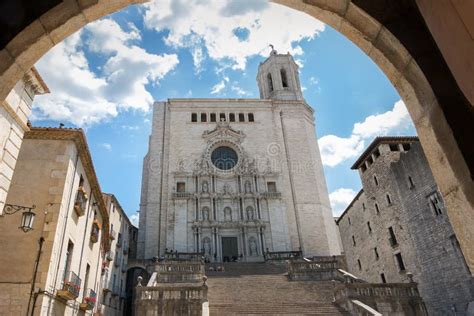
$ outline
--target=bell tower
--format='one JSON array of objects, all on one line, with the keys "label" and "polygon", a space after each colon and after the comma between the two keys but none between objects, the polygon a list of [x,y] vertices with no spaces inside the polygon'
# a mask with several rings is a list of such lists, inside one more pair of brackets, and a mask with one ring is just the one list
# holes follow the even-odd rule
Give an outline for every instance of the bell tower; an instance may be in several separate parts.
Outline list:
[{"label": "bell tower", "polygon": [[304,100],[301,89],[298,67],[293,58],[289,53],[285,54],[278,54],[271,44],[270,46],[272,50],[269,57],[264,62],[260,63],[257,75],[257,80],[260,92],[260,98],[265,99],[290,100],[297,100],[302,101]]}]

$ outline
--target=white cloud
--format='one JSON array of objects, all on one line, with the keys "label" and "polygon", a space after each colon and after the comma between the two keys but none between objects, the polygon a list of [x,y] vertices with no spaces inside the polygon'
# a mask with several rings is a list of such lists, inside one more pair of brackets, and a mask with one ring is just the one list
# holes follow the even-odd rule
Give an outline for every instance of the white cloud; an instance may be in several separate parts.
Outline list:
[{"label": "white cloud", "polygon": [[333,167],[350,158],[355,157],[363,151],[365,145],[364,141],[357,136],[352,135],[348,138],[343,138],[333,135],[328,135],[320,138],[319,143],[320,149],[323,165]]},{"label": "white cloud", "polygon": [[[103,19],[90,24],[80,31],[74,34],[48,52],[36,66],[53,93],[35,98],[33,118],[37,120],[47,119],[67,121],[79,126],[88,126],[116,116],[120,110],[132,109],[147,111],[154,99],[146,89],[147,84],[158,84],[164,76],[175,68],[178,63],[177,55],[173,54],[156,55],[147,52],[136,44],[141,38],[140,31],[131,23],[127,24],[129,31],[125,31],[114,21],[110,19]],[[100,71],[91,68],[84,52],[85,48],[103,58],[105,62],[97,67]]]},{"label": "white cloud", "polygon": [[112,149],[112,145],[109,143],[101,143],[100,146],[106,150],[109,151],[113,150]]},{"label": "white cloud", "polygon": [[122,129],[130,131],[135,131],[140,129],[140,126],[136,125],[122,125],[122,127],[121,125]]},{"label": "white cloud", "polygon": [[225,82],[226,81],[222,80],[220,82],[213,86],[211,90],[211,94],[217,94],[221,92],[225,87]]},{"label": "white cloud", "polygon": [[[325,27],[323,23],[304,13],[276,4],[269,4],[263,0],[234,0],[230,1],[214,0],[205,1],[199,0],[156,0],[145,5],[144,19],[146,27],[157,31],[170,30],[165,39],[166,44],[173,47],[190,47],[192,51],[196,69],[200,67],[204,54],[212,59],[235,69],[244,70],[249,57],[257,55],[268,56],[270,50],[268,45],[273,44],[277,50],[284,53],[289,52],[295,56],[304,54],[299,41],[313,38],[323,31]],[[243,40],[234,33],[236,29],[248,30],[248,36]],[[203,52],[202,57],[195,52]]]},{"label": "white cloud", "polygon": [[214,85],[211,89],[211,94],[216,94],[220,93],[225,87],[227,82],[228,84],[229,80],[229,79],[226,75],[220,82]]},{"label": "white cloud", "polygon": [[193,48],[192,53],[193,60],[195,68],[195,73],[198,74],[203,70],[202,68],[202,64],[205,59],[205,58],[202,47],[198,46],[197,46]]},{"label": "white cloud", "polygon": [[397,129],[403,129],[407,127],[412,124],[410,119],[409,114],[403,101],[399,99],[394,105],[393,110],[381,114],[368,116],[362,123],[357,123],[354,125],[353,134],[358,135],[362,138],[366,138],[373,137],[381,135],[386,135],[390,131]]},{"label": "white cloud", "polygon": [[413,127],[411,119],[403,101],[399,100],[394,105],[393,109],[384,113],[369,116],[362,122],[355,123],[353,129],[352,134],[346,138],[333,135],[327,135],[320,138],[319,143],[323,164],[330,167],[333,167],[348,159],[357,157],[365,148],[366,142],[377,136],[384,136],[390,134],[399,134]]},{"label": "white cloud", "polygon": [[358,193],[349,188],[339,188],[329,194],[329,197],[334,216],[340,216],[345,209],[353,199],[356,195]]},{"label": "white cloud", "polygon": [[240,87],[238,85],[234,84],[233,86],[232,84],[231,90],[235,92],[238,95],[242,97],[243,96],[249,96],[252,94],[249,92],[244,90]]},{"label": "white cloud", "polygon": [[134,225],[135,227],[139,227],[139,214],[138,212],[129,216],[129,219],[133,226]]}]

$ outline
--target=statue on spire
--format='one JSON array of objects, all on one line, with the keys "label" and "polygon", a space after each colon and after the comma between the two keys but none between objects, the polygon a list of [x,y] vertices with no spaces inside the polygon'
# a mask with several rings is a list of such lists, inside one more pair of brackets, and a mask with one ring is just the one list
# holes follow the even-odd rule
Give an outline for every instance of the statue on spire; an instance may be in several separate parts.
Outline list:
[{"label": "statue on spire", "polygon": [[276,55],[277,53],[278,52],[274,49],[274,45],[270,44],[269,45],[270,49],[271,47],[271,51],[270,55]]}]

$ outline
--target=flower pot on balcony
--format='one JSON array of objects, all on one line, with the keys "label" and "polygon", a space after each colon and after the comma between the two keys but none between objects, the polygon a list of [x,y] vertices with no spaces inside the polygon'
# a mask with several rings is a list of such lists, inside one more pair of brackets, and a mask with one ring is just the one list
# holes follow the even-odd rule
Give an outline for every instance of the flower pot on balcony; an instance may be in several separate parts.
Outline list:
[{"label": "flower pot on balcony", "polygon": [[93,243],[95,243],[98,241],[99,237],[99,233],[101,228],[100,223],[96,220],[95,219],[92,225],[90,241]]},{"label": "flower pot on balcony", "polygon": [[68,300],[75,300],[79,295],[81,280],[76,274],[72,272],[68,272],[65,279],[64,280],[63,285],[61,289],[57,291],[57,296],[63,299]]},{"label": "flower pot on balcony", "polygon": [[77,215],[80,216],[84,215],[85,213],[86,204],[87,200],[87,195],[85,192],[84,188],[81,186],[80,186],[77,191],[76,199],[74,205],[74,209]]}]

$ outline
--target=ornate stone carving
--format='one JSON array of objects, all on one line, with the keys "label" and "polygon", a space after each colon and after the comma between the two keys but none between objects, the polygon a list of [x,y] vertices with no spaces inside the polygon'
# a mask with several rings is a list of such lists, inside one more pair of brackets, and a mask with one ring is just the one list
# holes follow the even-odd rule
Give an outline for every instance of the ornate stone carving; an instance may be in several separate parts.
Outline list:
[{"label": "ornate stone carving", "polygon": [[231,128],[229,122],[221,121],[223,122],[218,122],[215,129],[210,131],[205,131],[203,134],[203,138],[207,139],[208,141],[212,141],[213,139],[228,140],[233,141],[231,142],[241,143],[244,138],[245,138],[245,134],[241,131],[237,131]]},{"label": "ornate stone carving", "polygon": [[203,181],[202,186],[202,192],[204,193],[208,193],[209,191],[209,186],[207,181]]},{"label": "ornate stone carving", "polygon": [[258,255],[257,245],[257,241],[256,240],[254,236],[250,237],[248,241],[249,249],[249,254],[250,256],[254,256]]},{"label": "ornate stone carving", "polygon": [[209,237],[204,237],[206,238],[203,238],[202,242],[204,253],[204,255],[209,256],[211,255],[211,241]]}]

